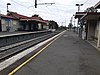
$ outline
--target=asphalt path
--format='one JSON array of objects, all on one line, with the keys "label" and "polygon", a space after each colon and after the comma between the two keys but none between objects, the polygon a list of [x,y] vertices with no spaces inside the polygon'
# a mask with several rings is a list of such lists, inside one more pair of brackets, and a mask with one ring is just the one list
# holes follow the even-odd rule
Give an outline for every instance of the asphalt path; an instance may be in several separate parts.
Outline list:
[{"label": "asphalt path", "polygon": [[63,35],[54,42],[49,46],[41,53],[35,58],[30,61],[30,62],[25,65],[15,73],[13,74],[16,75],[100,75],[100,52],[97,50],[87,42],[78,37],[75,33],[70,31],[66,31]]}]

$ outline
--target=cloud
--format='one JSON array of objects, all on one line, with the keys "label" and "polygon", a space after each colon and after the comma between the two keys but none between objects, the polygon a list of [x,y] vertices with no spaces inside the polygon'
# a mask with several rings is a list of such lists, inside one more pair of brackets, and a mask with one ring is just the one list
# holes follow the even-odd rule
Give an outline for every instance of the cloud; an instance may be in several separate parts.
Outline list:
[{"label": "cloud", "polygon": [[86,3],[82,6],[81,7],[81,11],[83,11],[88,7],[94,6],[98,1],[99,3],[99,0],[37,0],[38,3],[53,3],[53,2],[56,4],[52,5],[40,5],[36,6],[39,8],[34,8],[35,0],[0,0],[0,11],[4,14],[6,14],[6,5],[8,2],[12,4],[9,6],[9,9],[10,11],[19,12],[17,13],[29,16],[36,14],[38,14],[44,19],[50,20],[54,20],[57,21],[61,26],[63,21],[64,23],[66,19],[66,24],[67,26],[70,21],[70,17],[71,18],[74,13],[75,15],[75,13],[78,9],[77,5],[76,7],[75,4],[80,3],[78,4],[82,3]]}]

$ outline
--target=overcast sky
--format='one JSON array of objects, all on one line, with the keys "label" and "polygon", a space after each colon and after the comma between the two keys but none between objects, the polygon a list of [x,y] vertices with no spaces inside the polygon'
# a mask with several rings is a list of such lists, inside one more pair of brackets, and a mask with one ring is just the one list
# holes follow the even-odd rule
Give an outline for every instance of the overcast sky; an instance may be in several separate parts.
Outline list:
[{"label": "overcast sky", "polygon": [[34,6],[35,2],[35,0],[0,0],[0,10],[1,14],[6,14],[7,9],[7,5],[6,5],[8,2],[12,4],[10,5],[9,6],[9,10],[15,12],[16,12],[20,14],[28,16],[33,16],[31,15],[37,14],[41,17],[46,20],[53,20],[57,22],[61,27],[61,25],[66,26],[64,25],[68,26],[69,23],[71,18],[75,13],[78,9],[78,7],[74,5],[77,4],[85,4],[82,6],[81,7],[80,11],[83,11],[87,8],[93,6],[98,2],[100,1],[98,0],[37,0],[38,3],[56,3],[52,5],[38,5],[36,9]]}]

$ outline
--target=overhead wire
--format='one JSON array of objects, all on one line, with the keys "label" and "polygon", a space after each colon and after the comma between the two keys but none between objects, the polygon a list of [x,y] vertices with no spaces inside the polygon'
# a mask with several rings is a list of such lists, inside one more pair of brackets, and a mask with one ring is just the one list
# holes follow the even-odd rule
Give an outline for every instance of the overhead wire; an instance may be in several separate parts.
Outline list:
[{"label": "overhead wire", "polygon": [[57,15],[59,16],[57,16],[56,12],[57,13],[59,12],[57,10],[57,12],[55,10],[55,12],[47,7],[46,6],[47,10],[49,10],[52,14],[52,15],[56,16],[54,18],[56,17],[56,18],[59,17],[60,20],[62,20],[61,16],[62,18],[62,16]]},{"label": "overhead wire", "polygon": [[[86,4],[87,2],[90,1],[90,0],[87,0],[83,3],[83,5]],[[96,2],[97,0],[91,0],[93,4],[94,2]],[[99,1],[99,0],[98,0]]]},{"label": "overhead wire", "polygon": [[[29,6],[28,9],[35,6],[34,5]],[[43,13],[47,13],[48,11]],[[41,2],[41,0],[39,0]],[[34,11],[37,12],[37,11]],[[43,11],[42,12],[43,12]]]},{"label": "overhead wire", "polygon": [[86,0],[83,4],[83,5],[87,3],[89,0]]},{"label": "overhead wire", "polygon": [[[20,3],[13,0],[10,0],[13,2],[29,10],[30,10],[29,7],[27,7],[24,5]],[[53,16],[48,16],[51,18],[55,16],[56,15],[52,14]],[[42,12],[45,13],[49,12],[47,13],[51,14],[48,10],[47,10],[47,12]],[[36,12],[38,11],[34,11],[32,12]],[[34,7],[34,6],[35,5],[31,6]],[[41,0],[39,0],[39,1],[40,1]]]},{"label": "overhead wire", "polygon": [[1,8],[5,8],[7,7],[3,5],[4,1],[2,0],[0,0],[0,6]]},{"label": "overhead wire", "polygon": [[[45,10],[47,10],[48,14],[49,14],[52,16],[48,16],[51,18],[55,16],[56,15],[52,13],[50,9],[46,6]],[[40,0],[39,0],[40,2],[42,1]]]},{"label": "overhead wire", "polygon": [[[48,9],[44,8],[42,8],[46,10],[46,12],[40,11],[35,11],[33,12],[45,13],[47,14],[48,11],[48,14],[52,15],[51,14],[54,16],[56,15],[54,14],[52,14]],[[33,7],[33,5],[31,6],[28,8]],[[40,0],[38,1],[42,2]],[[51,18],[53,17],[51,16],[50,16]]]},{"label": "overhead wire", "polygon": [[[56,14],[52,12],[52,10],[48,7],[45,8],[48,13],[49,14],[51,15],[51,18],[57,15]],[[23,6],[24,8],[27,8],[28,10],[31,10],[29,9],[30,7],[34,7],[34,5],[31,6],[29,7],[22,4],[14,0],[11,0],[13,2],[21,6]],[[57,11],[63,11],[64,12],[66,10],[58,9],[58,7],[56,5],[54,5]],[[59,19],[63,18],[63,15],[60,12],[58,16],[59,17]],[[90,0],[87,0],[83,4],[86,4]],[[36,12],[36,11],[32,10],[33,12]],[[42,13],[47,13],[42,11]],[[62,4],[65,7],[65,5]],[[52,1],[55,2],[54,0]],[[41,1],[41,0],[38,0]],[[55,11],[55,12],[58,13]],[[60,17],[59,17],[60,14]],[[52,16],[52,15],[54,15]],[[66,7],[67,7],[67,6]],[[41,12],[40,12],[41,13]],[[50,16],[49,16],[50,17]],[[64,17],[65,17],[65,16]]]},{"label": "overhead wire", "polygon": [[19,5],[27,9],[28,10],[32,11],[33,12],[35,11],[31,10],[26,6],[14,0],[9,0],[12,1],[14,3]]},{"label": "overhead wire", "polygon": [[19,3],[17,1],[11,0],[13,2],[17,4],[26,8],[28,8],[26,6]]},{"label": "overhead wire", "polygon": [[[64,17],[64,21],[61,23],[65,23],[66,25],[66,19],[64,14],[64,16],[60,13],[59,13],[63,20]],[[59,9],[58,8],[55,4],[55,6],[58,11],[62,11]],[[52,1],[55,2],[54,0]]]},{"label": "overhead wire", "polygon": [[[61,17],[58,16],[56,16],[56,13],[54,13],[55,12],[48,8],[46,5],[46,10],[48,10],[49,14],[51,14],[57,17],[59,17],[59,19],[61,19]],[[39,0],[40,1],[40,0]],[[55,11],[56,12],[56,11]],[[57,12],[58,12],[58,11]],[[54,18],[55,18],[55,17]]]}]

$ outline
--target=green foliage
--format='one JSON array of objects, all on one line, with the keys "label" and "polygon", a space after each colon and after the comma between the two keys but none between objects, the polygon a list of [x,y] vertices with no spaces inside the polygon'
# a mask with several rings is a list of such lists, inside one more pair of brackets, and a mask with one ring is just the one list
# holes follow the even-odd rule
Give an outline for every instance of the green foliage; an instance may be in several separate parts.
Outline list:
[{"label": "green foliage", "polygon": [[49,28],[52,29],[58,29],[58,25],[57,22],[53,21],[49,21]]}]

